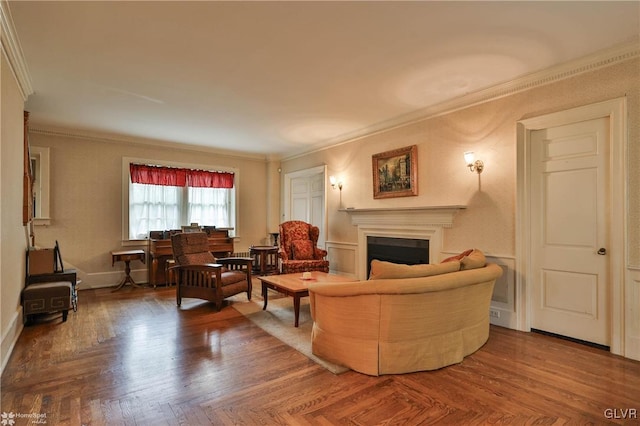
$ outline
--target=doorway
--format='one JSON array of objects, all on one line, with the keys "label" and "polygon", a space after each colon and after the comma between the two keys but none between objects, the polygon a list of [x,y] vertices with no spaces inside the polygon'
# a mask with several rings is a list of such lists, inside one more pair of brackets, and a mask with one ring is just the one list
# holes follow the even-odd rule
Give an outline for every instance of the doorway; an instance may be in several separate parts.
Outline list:
[{"label": "doorway", "polygon": [[607,255],[609,211],[609,135],[607,118],[599,118],[580,122],[531,131],[531,264],[532,272],[531,311],[531,327],[537,329],[605,346],[610,346],[609,277],[609,264]]},{"label": "doorway", "polygon": [[611,352],[622,355],[624,350],[624,334],[623,267],[625,244],[624,224],[625,212],[625,99],[623,98],[525,120],[518,123],[518,210],[516,267],[519,272],[516,283],[518,329],[529,331],[534,328],[611,347]]},{"label": "doorway", "polygon": [[285,174],[284,181],[284,206],[283,221],[294,220],[300,220],[309,223],[318,227],[320,232],[318,242],[318,247],[325,248],[327,226],[326,221],[326,165],[312,168]]}]

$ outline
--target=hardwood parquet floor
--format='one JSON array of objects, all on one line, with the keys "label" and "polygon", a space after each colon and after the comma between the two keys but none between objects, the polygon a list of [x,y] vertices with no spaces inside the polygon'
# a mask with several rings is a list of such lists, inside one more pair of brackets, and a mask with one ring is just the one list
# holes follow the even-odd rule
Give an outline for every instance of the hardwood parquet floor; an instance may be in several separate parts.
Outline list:
[{"label": "hardwood parquet floor", "polygon": [[57,320],[24,328],[1,379],[1,411],[7,424],[92,425],[404,425],[433,424],[456,425],[498,424],[529,425],[590,424],[640,424],[640,362],[625,359],[598,349],[547,336],[492,327],[488,344],[456,366],[429,372],[373,377],[350,371],[336,376],[265,332],[228,306],[218,313],[212,305],[196,299],[183,299],[182,310],[176,307],[173,289],[125,288],[114,293],[107,289],[80,291],[78,312],[70,313],[67,323]]}]

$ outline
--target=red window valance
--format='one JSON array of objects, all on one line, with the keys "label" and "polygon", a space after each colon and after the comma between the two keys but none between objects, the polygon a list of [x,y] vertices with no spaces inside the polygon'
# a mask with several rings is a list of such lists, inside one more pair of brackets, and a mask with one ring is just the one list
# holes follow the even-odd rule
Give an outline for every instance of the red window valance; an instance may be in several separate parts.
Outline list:
[{"label": "red window valance", "polygon": [[234,173],[168,167],[137,164],[131,163],[130,166],[131,183],[137,183],[170,186],[183,186],[217,188],[232,188],[234,184]]},{"label": "red window valance", "polygon": [[194,187],[221,188],[233,188],[234,182],[234,174],[229,172],[215,172],[203,170],[187,170],[187,186]]}]

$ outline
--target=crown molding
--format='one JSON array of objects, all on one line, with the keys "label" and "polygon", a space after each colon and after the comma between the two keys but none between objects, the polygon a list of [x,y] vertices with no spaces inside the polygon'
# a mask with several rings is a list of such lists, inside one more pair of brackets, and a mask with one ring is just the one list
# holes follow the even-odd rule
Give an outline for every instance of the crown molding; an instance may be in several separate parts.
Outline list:
[{"label": "crown molding", "polygon": [[33,93],[33,89],[29,72],[17,34],[13,22],[8,2],[5,0],[0,0],[0,37],[2,49],[6,56],[13,73],[18,83],[24,101]]},{"label": "crown molding", "polygon": [[348,133],[339,136],[288,156],[281,161],[288,161],[306,155],[356,141],[363,138],[382,133],[404,126],[505,97],[528,90],[546,85],[609,66],[628,60],[640,57],[640,37],[632,40],[598,52],[536,72],[528,74],[507,82],[461,96],[435,105],[424,108]]},{"label": "crown molding", "polygon": [[94,141],[117,144],[153,146],[162,148],[213,154],[230,158],[258,161],[263,162],[267,162],[267,156],[262,154],[253,154],[237,151],[225,150],[204,146],[174,142],[128,136],[76,129],[72,129],[40,125],[36,124],[30,124],[29,131],[30,134],[37,134],[67,138],[86,139]]}]

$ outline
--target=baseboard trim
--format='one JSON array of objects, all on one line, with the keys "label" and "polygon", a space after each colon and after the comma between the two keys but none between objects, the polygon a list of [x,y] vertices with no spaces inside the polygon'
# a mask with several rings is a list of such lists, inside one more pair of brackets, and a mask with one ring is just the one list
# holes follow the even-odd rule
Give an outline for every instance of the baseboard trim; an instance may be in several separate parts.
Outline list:
[{"label": "baseboard trim", "polygon": [[1,351],[1,365],[0,374],[3,373],[6,366],[10,358],[24,327],[23,318],[23,310],[21,305],[20,305],[11,319],[11,323],[6,332],[2,337],[2,342],[0,343]]},{"label": "baseboard trim", "polygon": [[532,332],[552,337],[561,339],[588,346],[605,351],[610,352],[610,347],[606,345],[599,344],[587,341],[558,334],[538,329],[531,328],[531,332]]}]

